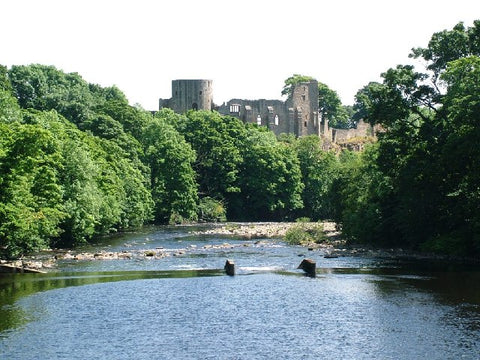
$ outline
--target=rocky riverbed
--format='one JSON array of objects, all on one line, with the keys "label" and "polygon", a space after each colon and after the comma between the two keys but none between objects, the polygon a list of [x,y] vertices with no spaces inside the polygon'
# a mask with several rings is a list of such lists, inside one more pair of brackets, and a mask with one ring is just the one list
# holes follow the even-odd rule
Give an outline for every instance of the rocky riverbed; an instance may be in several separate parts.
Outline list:
[{"label": "rocky riverbed", "polygon": [[[311,223],[282,222],[280,223],[229,223],[190,232],[191,236],[219,236],[233,239],[232,241],[214,245],[209,244],[199,247],[195,245],[189,245],[183,248],[167,249],[161,247],[115,251],[104,250],[96,252],[91,252],[76,250],[50,250],[13,261],[0,260],[0,272],[44,272],[53,271],[59,261],[99,261],[122,260],[158,260],[173,256],[183,256],[194,253],[254,246],[265,246],[272,239],[282,239],[290,228],[299,226],[306,230],[314,228],[323,227],[324,239],[319,243],[312,242],[300,245],[307,251],[320,251],[323,256],[331,258],[349,256],[374,257],[388,259],[411,259],[442,260],[446,257],[416,253],[397,248],[393,249],[379,249],[362,245],[347,244],[333,222]],[[255,240],[257,241],[239,242],[234,240]]]},{"label": "rocky riverbed", "polygon": [[334,222],[304,222],[300,223],[296,222],[282,222],[278,223],[274,222],[270,222],[266,223],[230,223],[214,228],[202,231],[195,231],[193,234],[230,236],[235,238],[246,239],[283,238],[288,230],[292,227],[297,226],[301,226],[306,229],[322,226],[326,236],[331,239],[336,238],[341,234],[337,230]]}]

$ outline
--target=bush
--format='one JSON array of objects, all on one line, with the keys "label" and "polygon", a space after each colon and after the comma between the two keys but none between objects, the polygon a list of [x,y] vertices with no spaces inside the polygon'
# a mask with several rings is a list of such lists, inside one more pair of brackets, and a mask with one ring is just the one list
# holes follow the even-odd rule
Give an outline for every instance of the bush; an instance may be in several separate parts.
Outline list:
[{"label": "bush", "polygon": [[310,242],[311,238],[310,236],[303,227],[298,226],[294,226],[290,228],[286,231],[285,237],[285,241],[290,245],[299,245],[304,244]]},{"label": "bush", "polygon": [[210,222],[222,222],[226,221],[226,210],[222,201],[214,199],[210,197],[206,197],[201,199],[200,200],[198,217],[199,221]]},{"label": "bush", "polygon": [[295,225],[288,229],[285,235],[285,240],[288,244],[293,245],[302,245],[312,243],[321,243],[325,241],[326,237],[323,231],[323,224],[308,224],[302,223],[299,225]]}]

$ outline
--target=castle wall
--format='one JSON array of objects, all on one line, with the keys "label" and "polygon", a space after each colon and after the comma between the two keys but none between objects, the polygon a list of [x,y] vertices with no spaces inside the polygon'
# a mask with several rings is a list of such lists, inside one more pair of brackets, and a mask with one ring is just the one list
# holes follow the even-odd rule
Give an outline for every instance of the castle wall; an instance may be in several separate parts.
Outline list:
[{"label": "castle wall", "polygon": [[289,125],[289,114],[285,102],[278,100],[267,100],[263,99],[257,100],[233,99],[219,107],[218,112],[224,115],[230,115],[238,118],[247,123],[252,123],[267,127],[276,134],[292,132]]},{"label": "castle wall", "polygon": [[361,120],[357,124],[357,128],[347,129],[333,129],[333,142],[340,143],[346,142],[350,139],[357,137],[362,137],[371,136],[373,133],[370,125]]}]

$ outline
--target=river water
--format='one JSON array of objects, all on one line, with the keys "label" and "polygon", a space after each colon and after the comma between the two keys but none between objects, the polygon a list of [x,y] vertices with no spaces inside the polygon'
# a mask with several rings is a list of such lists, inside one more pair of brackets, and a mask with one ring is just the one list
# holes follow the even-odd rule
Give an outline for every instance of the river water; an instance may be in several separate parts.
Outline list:
[{"label": "river water", "polygon": [[[160,248],[171,256],[163,258],[138,258],[115,260],[61,260],[56,271],[45,274],[1,275],[0,280],[0,359],[347,359],[480,359],[480,270],[448,265],[383,260],[372,257],[345,257],[325,259],[322,250],[311,251],[297,246],[288,246],[279,240],[240,240],[192,235],[192,227],[145,228],[141,233],[112,237],[86,251],[130,251]],[[316,278],[307,277],[296,268],[305,256],[317,261]],[[237,274],[232,277],[224,275],[223,266],[227,258],[235,261]]]}]

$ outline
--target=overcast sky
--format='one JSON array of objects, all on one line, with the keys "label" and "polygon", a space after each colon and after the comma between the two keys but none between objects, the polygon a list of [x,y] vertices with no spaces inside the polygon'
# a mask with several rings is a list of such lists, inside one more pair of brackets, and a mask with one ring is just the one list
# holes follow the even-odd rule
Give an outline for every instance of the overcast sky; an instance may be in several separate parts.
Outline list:
[{"label": "overcast sky", "polygon": [[36,63],[52,65],[66,72],[78,72],[86,81],[104,86],[117,85],[127,96],[131,104],[138,103],[148,110],[158,109],[158,98],[169,98],[171,94],[171,79],[213,79],[214,102],[219,104],[232,98],[261,99],[279,99],[284,80],[295,73],[312,76],[338,92],[344,104],[352,104],[356,91],[371,81],[378,81],[380,73],[395,65],[409,63],[408,55],[412,47],[426,46],[433,32],[449,29],[462,20],[469,27],[475,19],[480,19],[480,0],[404,0],[400,1],[378,0],[278,0],[274,1],[252,0],[176,0],[170,1],[147,0],[1,0],[0,5],[0,63],[7,66]]}]

